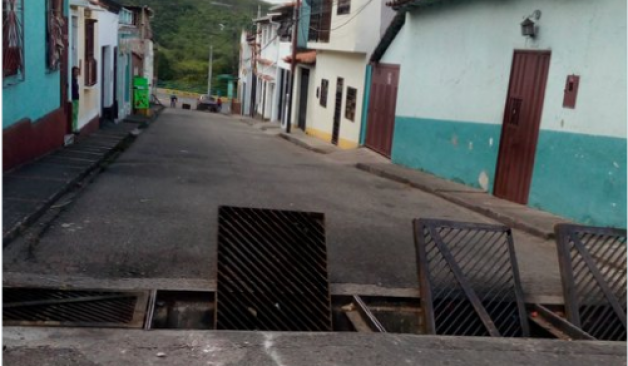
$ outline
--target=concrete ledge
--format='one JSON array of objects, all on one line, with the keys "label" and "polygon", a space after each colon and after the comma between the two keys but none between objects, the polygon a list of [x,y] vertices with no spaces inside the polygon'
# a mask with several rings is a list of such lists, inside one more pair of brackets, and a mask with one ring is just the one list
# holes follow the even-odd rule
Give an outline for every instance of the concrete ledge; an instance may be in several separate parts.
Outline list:
[{"label": "concrete ledge", "polygon": [[314,152],[322,154],[328,154],[338,150],[336,148],[327,144],[316,141],[312,141],[313,139],[303,134],[290,133],[290,134],[283,132],[278,135],[278,136],[299,146]]},{"label": "concrete ledge", "polygon": [[314,333],[155,330],[40,328],[4,327],[3,332],[3,361],[10,365],[32,366],[51,365],[133,365],[169,365],[173,366],[212,365],[250,365],[261,366],[294,365],[304,366],[341,365],[415,365],[483,366],[488,365],[513,366],[517,365],[558,366],[626,365],[626,342],[575,341],[571,342],[554,340],[477,337],[452,337],[402,334],[344,333]]},{"label": "concrete ledge", "polygon": [[563,218],[522,205],[497,198],[481,190],[439,178],[429,174],[415,170],[404,168],[390,163],[376,164],[357,163],[356,167],[361,170],[417,188],[445,199],[449,201],[498,221],[506,225],[545,239],[554,239],[554,226],[559,223],[570,222]]}]

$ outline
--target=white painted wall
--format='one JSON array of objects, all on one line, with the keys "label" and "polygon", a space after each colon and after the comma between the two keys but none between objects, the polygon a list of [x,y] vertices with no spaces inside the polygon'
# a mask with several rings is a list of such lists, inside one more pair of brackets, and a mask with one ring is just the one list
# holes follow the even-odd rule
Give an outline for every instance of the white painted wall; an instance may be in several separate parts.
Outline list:
[{"label": "white painted wall", "polygon": [[351,5],[350,14],[337,15],[337,1],[333,1],[330,39],[329,43],[308,42],[308,48],[314,49],[364,53],[370,53],[375,48],[381,37],[382,29],[386,27],[394,15],[394,13],[390,8],[385,6],[385,2],[376,0],[352,0]]},{"label": "white painted wall", "polygon": [[[551,50],[550,66],[541,123],[541,129],[598,135],[626,137],[626,102],[627,98],[626,47],[626,2],[617,0],[582,1],[562,0],[549,1],[545,0],[478,0],[474,1],[452,1],[421,8],[408,15],[406,24],[388,50],[381,62],[402,64],[396,115],[495,124],[501,124],[509,81],[513,50],[518,49]],[[576,109],[567,109],[562,106],[566,77],[571,74],[581,75]],[[520,23],[536,9],[541,10],[538,37],[532,40],[520,35]]]},{"label": "white painted wall", "polygon": [[278,59],[277,66],[282,69],[289,70],[291,68],[290,64],[284,61],[283,62],[284,58],[288,57],[292,55],[292,44],[289,42],[280,42],[279,44],[278,55]]},{"label": "white painted wall", "polygon": [[[96,44],[97,48],[96,52],[99,56],[102,55],[102,47],[108,47],[107,52],[104,59],[99,60],[98,65],[98,76],[99,84],[104,84],[105,95],[104,96],[104,106],[102,104],[102,100],[99,100],[99,111],[104,107],[108,107],[113,104],[114,96],[114,80],[113,76],[114,54],[114,49],[118,44],[118,24],[119,18],[118,14],[112,13],[108,11],[97,11],[92,14],[96,14],[98,21],[97,25],[98,31],[97,40]],[[103,77],[103,68],[104,70],[104,80]]]},{"label": "white painted wall", "polygon": [[[78,56],[78,61],[81,68],[81,73],[78,79],[79,85],[79,95],[80,93],[78,120],[78,129],[82,128],[99,115],[100,107],[100,86],[101,78],[99,74],[97,83],[93,86],[85,86],[85,38],[86,34],[85,29],[85,8],[81,6],[77,6],[71,5],[71,14],[77,18],[72,18],[78,21],[78,34],[76,38],[76,48]],[[100,55],[100,47],[98,43],[100,31],[99,24],[96,22],[95,31],[95,41],[94,56],[99,66],[101,64]]]},{"label": "white painted wall", "polygon": [[252,75],[252,50],[246,39],[247,35],[246,31],[242,31],[240,39],[240,64],[239,71],[238,96],[241,102],[242,113],[245,115],[250,115],[251,109],[250,103],[251,99],[252,85],[253,80]]},{"label": "white painted wall", "polygon": [[[326,51],[318,51],[316,67],[316,76],[310,76],[310,81],[315,87],[308,101],[308,109],[313,111],[314,118],[308,119],[307,126],[314,129],[331,135],[333,123],[337,77],[344,78],[343,94],[341,113],[340,138],[354,143],[356,148],[359,141],[361,122],[362,102],[364,90],[364,75],[367,62],[365,55],[361,54]],[[345,118],[345,110],[347,87],[357,88],[357,98],[355,118],[352,122]],[[316,94],[316,88],[320,87],[322,79],[327,79],[329,83],[327,102],[327,107],[321,106]]]},{"label": "white painted wall", "polygon": [[[295,96],[292,101],[291,124],[295,129],[298,124],[298,120],[300,100],[302,97],[309,98],[306,113],[306,129],[308,128],[310,123],[313,123],[315,116],[315,107],[313,103],[318,103],[318,99],[316,99],[316,88],[321,84],[316,85],[316,67],[308,65],[297,65],[295,72],[297,76],[294,87]],[[301,68],[310,69],[308,90],[305,95],[301,95]]]},{"label": "white painted wall", "polygon": [[153,92],[154,84],[154,45],[152,40],[146,39],[144,42],[144,50],[143,69],[144,77],[148,80],[150,92],[151,93]]}]

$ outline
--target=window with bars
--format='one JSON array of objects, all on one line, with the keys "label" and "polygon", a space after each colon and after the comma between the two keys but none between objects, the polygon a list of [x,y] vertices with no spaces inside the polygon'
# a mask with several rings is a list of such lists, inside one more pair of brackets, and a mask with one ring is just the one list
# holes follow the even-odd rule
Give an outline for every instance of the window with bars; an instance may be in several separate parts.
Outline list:
[{"label": "window with bars", "polygon": [[96,20],[90,19],[86,19],[85,24],[85,86],[94,86],[97,82],[97,62],[95,58],[95,32]]},{"label": "window with bars", "polygon": [[332,8],[332,0],[313,0],[311,5],[310,24],[310,28],[308,34],[308,41],[315,42],[325,43],[329,42],[330,35]]},{"label": "window with bars", "polygon": [[337,15],[342,15],[349,14],[350,12],[351,4],[351,0],[338,0],[337,13]]},{"label": "window with bars", "polygon": [[351,87],[347,87],[346,101],[345,106],[345,118],[346,118],[351,121],[355,121],[356,104],[357,98],[357,89]]},{"label": "window with bars", "polygon": [[24,19],[23,10],[23,0],[3,0],[3,79],[9,78],[13,81],[24,79],[24,56],[23,47],[24,43],[23,32],[23,23]]},{"label": "window with bars", "polygon": [[321,106],[326,107],[327,105],[327,100],[329,81],[326,79],[322,79],[321,83],[320,104]]},{"label": "window with bars", "polygon": [[46,0],[46,64],[49,71],[55,71],[60,69],[62,53],[64,48],[63,31],[64,20],[63,17],[63,0]]}]

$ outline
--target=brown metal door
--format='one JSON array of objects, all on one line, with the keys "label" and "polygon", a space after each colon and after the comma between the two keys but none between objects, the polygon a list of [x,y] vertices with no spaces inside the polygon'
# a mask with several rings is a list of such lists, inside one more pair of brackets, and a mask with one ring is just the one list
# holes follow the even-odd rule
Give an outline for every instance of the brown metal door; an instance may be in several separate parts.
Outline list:
[{"label": "brown metal door", "polygon": [[523,204],[527,203],[534,164],[535,155],[550,59],[550,52],[528,51],[515,51],[514,54],[502,129],[494,190],[495,196]]},{"label": "brown metal door", "polygon": [[390,158],[391,154],[394,129],[395,113],[400,70],[399,65],[377,64],[373,64],[372,69],[371,89],[370,94],[365,145],[369,148],[385,156]]}]

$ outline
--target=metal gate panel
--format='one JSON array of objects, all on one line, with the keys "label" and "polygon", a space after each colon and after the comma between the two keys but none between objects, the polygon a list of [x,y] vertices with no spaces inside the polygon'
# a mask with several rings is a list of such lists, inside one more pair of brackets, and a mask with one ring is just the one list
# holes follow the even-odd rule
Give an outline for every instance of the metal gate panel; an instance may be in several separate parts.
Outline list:
[{"label": "metal gate panel", "polygon": [[25,288],[3,288],[3,325],[8,326],[55,326],[78,327],[111,327],[142,328],[147,309],[149,296],[147,292],[128,292],[97,290],[84,291],[76,290],[43,289]]},{"label": "metal gate panel", "polygon": [[568,224],[558,224],[555,228],[559,261],[565,301],[566,314],[569,321],[595,338],[601,340],[626,341],[626,284],[626,230],[590,227]]},{"label": "metal gate panel", "polygon": [[418,262],[421,302],[423,308],[425,331],[429,334],[465,336],[489,336],[524,337],[529,335],[529,327],[526,315],[511,231],[508,227],[501,226],[430,219],[415,219],[413,223]]},{"label": "metal gate panel", "polygon": [[327,269],[327,258],[325,238],[324,214],[316,213],[263,209],[230,207],[222,206],[219,210],[216,310],[215,320],[217,329],[284,331],[331,331],[331,305]]}]

